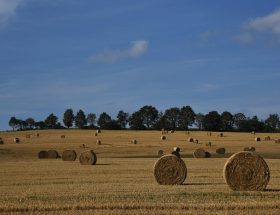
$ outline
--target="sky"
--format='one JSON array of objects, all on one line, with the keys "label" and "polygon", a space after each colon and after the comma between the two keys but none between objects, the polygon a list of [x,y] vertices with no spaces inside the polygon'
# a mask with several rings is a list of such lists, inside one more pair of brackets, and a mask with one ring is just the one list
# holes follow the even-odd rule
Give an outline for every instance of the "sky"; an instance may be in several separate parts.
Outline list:
[{"label": "sky", "polygon": [[81,108],[86,114],[107,112],[115,119],[119,110],[132,113],[145,105],[151,105],[162,111],[171,107],[179,107],[190,105],[196,113],[207,113],[216,109],[219,113],[226,111],[233,113],[243,112],[248,116],[256,115],[263,120],[270,114],[280,113],[280,1],[270,0],[154,0],[0,0],[0,130],[12,129],[7,125],[11,116],[21,119],[31,117],[38,121],[43,120],[52,112],[62,121],[64,110],[71,108],[76,112]]}]

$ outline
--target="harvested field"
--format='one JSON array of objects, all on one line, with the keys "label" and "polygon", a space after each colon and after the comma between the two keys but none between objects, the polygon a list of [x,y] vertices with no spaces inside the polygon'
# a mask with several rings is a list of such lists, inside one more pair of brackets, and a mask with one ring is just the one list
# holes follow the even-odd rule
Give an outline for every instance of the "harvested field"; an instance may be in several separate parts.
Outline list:
[{"label": "harvested field", "polygon": [[[170,135],[164,143],[159,137],[162,131],[110,131],[102,130],[102,145],[96,145],[93,131],[71,130],[56,130],[40,131],[40,137],[25,139],[26,132],[0,132],[4,144],[0,146],[0,214],[7,214],[144,214],[277,214],[280,209],[280,144],[272,142],[256,142],[252,137],[252,133],[230,133],[224,132],[224,137],[220,138],[218,133],[212,132],[211,138],[206,132],[191,132],[193,137],[198,139],[204,144],[211,141],[214,147],[206,149],[212,154],[211,158],[203,159],[195,159],[192,154],[198,145],[186,141],[186,133],[177,131]],[[243,150],[247,146],[253,146],[265,160],[270,169],[270,180],[265,191],[231,191],[223,179],[223,167],[230,155]],[[188,175],[183,185],[159,185],[155,180],[153,172],[154,163],[159,159],[158,151],[171,152],[176,145],[182,149],[181,156],[188,169]],[[86,150],[79,147],[84,144],[95,151],[99,161],[94,165],[80,165],[78,158],[72,162],[65,162],[60,159],[38,159],[38,152],[44,149],[56,149],[59,154],[68,149],[76,150],[77,155]],[[222,155],[216,154],[216,148],[226,147],[226,153]],[[20,138],[22,144],[14,144],[13,139],[14,135]],[[60,135],[64,133],[67,137],[67,142],[61,141]],[[268,134],[274,139],[279,138],[279,134]],[[140,144],[131,144],[131,139],[137,139]],[[269,135],[257,133],[262,138]]]}]

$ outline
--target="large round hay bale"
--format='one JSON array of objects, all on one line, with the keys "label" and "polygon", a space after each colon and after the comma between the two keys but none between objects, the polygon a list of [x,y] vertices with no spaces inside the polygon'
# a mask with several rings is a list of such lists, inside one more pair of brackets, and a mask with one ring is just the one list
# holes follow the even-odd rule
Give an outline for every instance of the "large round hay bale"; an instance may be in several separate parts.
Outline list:
[{"label": "large round hay bale", "polygon": [[231,156],[226,163],[223,170],[224,178],[229,187],[233,190],[242,191],[252,191],[261,190],[265,189],[269,181],[270,177],[270,172],[268,166],[262,157],[257,154],[253,152],[246,152],[242,151],[244,152],[239,152]]},{"label": "large round hay bale", "polygon": [[38,153],[38,157],[39,159],[43,159],[48,158],[48,152],[44,150],[42,151],[41,151]]},{"label": "large round hay bale", "polygon": [[55,159],[59,157],[58,152],[55,150],[48,150],[47,154],[48,152],[48,158],[53,159]]},{"label": "large round hay bale", "polygon": [[205,158],[210,158],[211,157],[211,153],[207,151],[205,153]]},{"label": "large round hay bale", "polygon": [[80,164],[85,165],[95,165],[97,161],[97,157],[94,151],[93,150],[90,150],[82,152],[79,158]]},{"label": "large round hay bale", "polygon": [[188,142],[194,142],[194,139],[191,137],[189,137],[188,140]]},{"label": "large round hay bale", "polygon": [[217,154],[225,154],[226,150],[225,148],[217,148],[216,151]]},{"label": "large round hay bale", "polygon": [[164,136],[161,136],[161,140],[166,140],[166,136],[162,135]]},{"label": "large round hay bale", "polygon": [[19,138],[15,137],[17,138],[14,138],[14,143],[19,143],[20,142]]},{"label": "large round hay bale", "polygon": [[261,138],[260,137],[256,137],[255,140],[255,141],[259,142],[257,141],[261,141]]},{"label": "large round hay bale", "polygon": [[183,160],[180,158],[174,155],[164,155],[155,163],[154,168],[154,176],[158,184],[165,185],[181,185],[185,180],[187,176],[187,168]]},{"label": "large round hay bale", "polygon": [[158,152],[158,156],[163,156],[164,154],[163,150],[159,150]]},{"label": "large round hay bale", "polygon": [[65,150],[62,154],[62,160],[65,161],[75,161],[77,157],[77,155],[75,151],[73,150]]},{"label": "large round hay bale", "polygon": [[193,156],[196,158],[205,158],[206,156],[205,150],[200,148],[196,149],[193,153]]}]

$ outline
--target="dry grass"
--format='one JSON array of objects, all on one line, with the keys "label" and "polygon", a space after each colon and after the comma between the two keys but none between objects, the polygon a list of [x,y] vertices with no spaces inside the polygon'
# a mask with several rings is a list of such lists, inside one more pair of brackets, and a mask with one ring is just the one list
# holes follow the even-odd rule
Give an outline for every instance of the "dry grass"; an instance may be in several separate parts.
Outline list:
[{"label": "dry grass", "polygon": [[[280,144],[276,144],[273,140],[278,139],[280,134],[270,134],[272,141],[260,142],[255,142],[251,133],[224,133],[223,139],[213,132],[210,137],[206,132],[191,132],[193,137],[199,139],[202,144],[213,142],[212,148],[207,149],[213,156],[208,159],[192,159],[192,153],[198,146],[187,141],[187,134],[183,132],[176,132],[168,137],[164,142],[158,138],[162,131],[102,131],[102,145],[95,145],[96,138],[93,131],[70,130],[50,131],[40,131],[40,137],[24,138],[27,132],[0,132],[4,144],[0,146],[0,214],[104,214],[242,214],[278,214],[280,207]],[[228,157],[232,154],[241,150],[246,146],[254,146],[266,161],[270,170],[270,180],[266,191],[242,192],[234,192],[229,189],[223,178],[223,167]],[[188,176],[183,185],[177,186],[168,186],[158,185],[153,174],[153,167],[158,158],[157,150],[170,151],[176,146],[180,147],[182,151],[181,156],[188,167]],[[86,149],[80,148],[80,144],[85,144],[95,151],[98,157],[97,165],[80,165],[79,160],[72,162],[64,162],[60,159],[38,159],[38,152],[44,149],[56,149],[60,154],[65,150],[70,148],[76,151],[78,155]],[[227,151],[221,158],[215,151],[219,147],[226,147]],[[13,136],[21,138],[21,144],[13,144]],[[62,133],[67,135],[67,140],[59,138]],[[130,139],[137,139],[138,144],[131,144]],[[256,134],[262,138],[268,134]]]}]

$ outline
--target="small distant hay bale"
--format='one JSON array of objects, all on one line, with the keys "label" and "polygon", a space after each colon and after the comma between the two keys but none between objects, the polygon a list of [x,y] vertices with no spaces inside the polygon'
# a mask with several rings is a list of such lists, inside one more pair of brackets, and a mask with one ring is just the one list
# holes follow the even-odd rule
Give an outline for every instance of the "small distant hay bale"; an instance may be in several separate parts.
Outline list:
[{"label": "small distant hay bale", "polygon": [[182,185],[185,180],[187,176],[187,168],[183,160],[180,158],[174,155],[164,155],[155,163],[154,168],[154,177],[158,184],[163,185]]},{"label": "small distant hay bale", "polygon": [[222,132],[218,135],[221,137],[223,137],[224,136]]},{"label": "small distant hay bale", "polygon": [[261,139],[260,137],[256,137],[255,140],[256,141],[258,142],[262,140]]},{"label": "small distant hay bale", "polygon": [[191,137],[189,137],[188,140],[188,142],[194,142],[194,139]]},{"label": "small distant hay bale", "polygon": [[55,150],[49,150],[47,151],[48,155],[48,158],[53,159],[57,159],[59,156],[57,151]]},{"label": "small distant hay bale", "polygon": [[275,142],[276,143],[280,143],[280,139],[276,139]]},{"label": "small distant hay bale", "polygon": [[30,139],[29,138],[32,136],[30,134],[26,134],[26,138]]},{"label": "small distant hay bale", "polygon": [[101,140],[97,139],[96,142],[97,145],[101,145]]},{"label": "small distant hay bale", "polygon": [[95,136],[98,136],[98,134],[99,133],[95,132]]},{"label": "small distant hay bale", "polygon": [[217,148],[216,151],[217,154],[225,154],[226,150],[225,148]]},{"label": "small distant hay bale", "polygon": [[166,136],[162,135],[164,136],[161,136],[161,140],[166,140]]},{"label": "small distant hay bale", "polygon": [[79,160],[80,164],[85,165],[95,165],[97,161],[97,157],[94,151],[93,150],[90,150],[82,152],[80,156],[79,155]]},{"label": "small distant hay bale", "polygon": [[19,138],[15,137],[17,138],[14,138],[14,143],[19,143],[20,142]]},{"label": "small distant hay bale", "polygon": [[212,147],[210,146],[212,146],[212,142],[210,140],[207,144],[206,142],[206,146]]},{"label": "small distant hay bale", "polygon": [[35,133],[35,136],[39,137],[41,135],[39,133]]},{"label": "small distant hay bale", "polygon": [[101,133],[101,130],[99,129],[95,131],[97,132],[95,133]]},{"label": "small distant hay bale", "polygon": [[48,152],[44,150],[40,151],[38,154],[38,158],[40,159],[44,159],[48,158]]},{"label": "small distant hay bale", "polygon": [[187,131],[186,134],[189,135],[190,133],[190,131]]},{"label": "small distant hay bale", "polygon": [[270,136],[266,136],[265,139],[265,141],[270,141],[271,140]]},{"label": "small distant hay bale", "polygon": [[193,156],[196,158],[205,158],[206,156],[205,150],[201,148],[196,149],[193,153]]},{"label": "small distant hay bale", "polygon": [[158,156],[163,156],[164,155],[164,151],[163,150],[159,150],[158,152]]},{"label": "small distant hay bale", "polygon": [[137,144],[137,140],[135,139],[134,139],[130,142],[133,144]]},{"label": "small distant hay bale", "polygon": [[247,149],[250,149],[248,150],[252,152],[256,151],[255,147],[252,146]]},{"label": "small distant hay bale", "polygon": [[61,139],[65,139],[66,136],[65,135],[61,135]]},{"label": "small distant hay bale", "polygon": [[211,158],[211,153],[207,151],[205,153],[205,158]]},{"label": "small distant hay bale", "polygon": [[255,135],[255,131],[252,131],[251,134]]},{"label": "small distant hay bale", "polygon": [[169,133],[174,133],[174,130],[170,130]]},{"label": "small distant hay bale", "polygon": [[199,140],[198,139],[194,139],[193,142],[197,144],[199,143]]},{"label": "small distant hay bale", "polygon": [[0,136],[0,144],[4,144],[4,142],[2,138]]},{"label": "small distant hay bale", "polygon": [[229,158],[224,166],[223,172],[224,178],[230,189],[237,191],[257,191],[264,190],[269,182],[270,176],[270,172],[268,166],[262,157],[257,154],[253,152],[238,152]]},{"label": "small distant hay bale", "polygon": [[243,151],[250,151],[249,148],[250,147],[245,147],[244,146]]},{"label": "small distant hay bale", "polygon": [[62,154],[62,160],[65,161],[75,161],[77,157],[77,153],[73,150],[65,150]]}]

